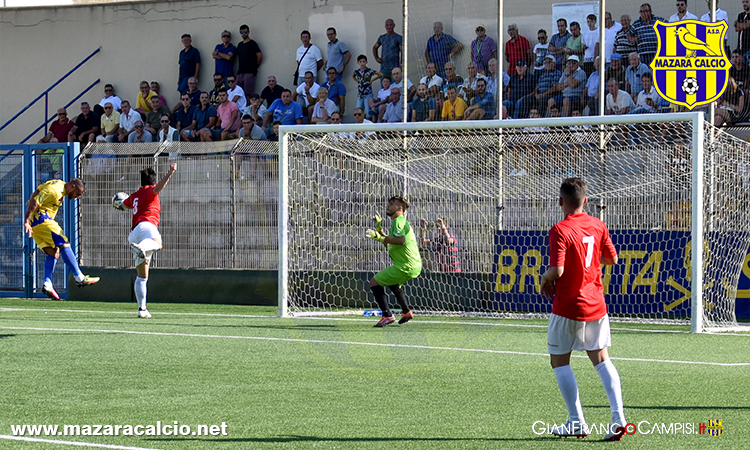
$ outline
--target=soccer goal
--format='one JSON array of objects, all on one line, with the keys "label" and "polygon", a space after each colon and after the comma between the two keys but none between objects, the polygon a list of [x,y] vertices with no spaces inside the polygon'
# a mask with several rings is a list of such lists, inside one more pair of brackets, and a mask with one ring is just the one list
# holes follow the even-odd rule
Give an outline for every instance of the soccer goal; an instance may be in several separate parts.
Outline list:
[{"label": "soccer goal", "polygon": [[[366,281],[391,263],[383,245],[364,236],[375,212],[384,215],[387,198],[403,194],[411,204],[406,216],[420,244],[424,268],[421,275],[404,286],[405,296],[417,313],[432,315],[475,315],[505,317],[546,317],[552,305],[540,295],[540,278],[548,264],[548,229],[563,217],[558,202],[561,180],[576,175],[588,183],[586,211],[607,223],[621,261],[602,270],[605,295],[612,320],[664,321],[670,323],[692,323],[693,332],[737,326],[735,311],[736,286],[750,247],[750,154],[748,144],[706,124],[701,113],[670,114],[465,122],[439,122],[359,126],[355,124],[282,127],[279,165],[279,312],[280,316],[357,313],[374,306]],[[456,243],[445,246],[434,225],[441,219]],[[445,261],[455,259],[460,270]]]}]

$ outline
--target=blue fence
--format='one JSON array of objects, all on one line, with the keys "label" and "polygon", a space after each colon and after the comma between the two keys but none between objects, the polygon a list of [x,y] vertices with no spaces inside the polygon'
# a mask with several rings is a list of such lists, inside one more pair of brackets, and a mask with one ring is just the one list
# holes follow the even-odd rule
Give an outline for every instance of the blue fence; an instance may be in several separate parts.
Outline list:
[{"label": "blue fence", "polygon": [[[50,179],[61,179],[68,180],[77,176],[77,157],[79,147],[78,143],[28,144],[0,145],[0,228],[0,297],[44,297],[41,293],[41,285],[43,278],[44,253],[38,249],[34,241],[24,233],[23,222],[26,201],[30,198],[38,185]],[[70,201],[66,198],[56,219],[61,225],[75,253],[78,254],[78,201]],[[65,298],[68,291],[68,271],[61,263],[55,271],[53,282],[58,293]]]}]

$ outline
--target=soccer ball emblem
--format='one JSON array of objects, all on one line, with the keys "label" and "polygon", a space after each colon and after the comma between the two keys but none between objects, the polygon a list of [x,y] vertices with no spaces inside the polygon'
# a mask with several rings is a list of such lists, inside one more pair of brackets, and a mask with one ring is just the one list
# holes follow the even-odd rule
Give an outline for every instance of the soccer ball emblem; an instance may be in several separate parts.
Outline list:
[{"label": "soccer ball emblem", "polygon": [[685,94],[689,95],[693,95],[697,92],[699,88],[699,84],[697,79],[693,77],[689,77],[684,79],[682,83],[682,90]]},{"label": "soccer ball emblem", "polygon": [[129,196],[126,193],[122,192],[118,192],[120,193],[115,194],[112,199],[112,206],[116,209],[121,211],[125,211],[125,206],[124,208],[123,203]]}]

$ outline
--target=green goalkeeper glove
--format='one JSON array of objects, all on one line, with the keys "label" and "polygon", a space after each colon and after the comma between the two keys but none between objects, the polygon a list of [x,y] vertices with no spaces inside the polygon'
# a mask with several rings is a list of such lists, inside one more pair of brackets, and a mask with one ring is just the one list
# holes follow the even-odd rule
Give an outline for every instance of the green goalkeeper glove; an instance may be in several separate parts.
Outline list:
[{"label": "green goalkeeper glove", "polygon": [[377,232],[381,232],[382,230],[382,217],[377,212],[373,218],[374,223],[375,221],[375,229]]},{"label": "green goalkeeper glove", "polygon": [[382,243],[384,242],[385,238],[385,236],[374,230],[370,229],[369,228],[366,232],[368,237],[372,239],[376,240]]}]

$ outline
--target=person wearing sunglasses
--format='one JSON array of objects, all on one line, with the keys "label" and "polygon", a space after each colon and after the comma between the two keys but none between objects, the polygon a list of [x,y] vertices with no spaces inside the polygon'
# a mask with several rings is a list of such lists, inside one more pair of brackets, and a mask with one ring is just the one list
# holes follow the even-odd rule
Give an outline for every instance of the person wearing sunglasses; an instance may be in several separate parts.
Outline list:
[{"label": "person wearing sunglasses", "polygon": [[160,128],[158,132],[158,142],[180,142],[179,133],[177,129],[171,126],[171,116],[168,114],[162,114],[160,118]]},{"label": "person wearing sunglasses", "polygon": [[228,30],[224,30],[221,34],[221,43],[217,45],[213,51],[212,56],[215,61],[215,73],[220,73],[225,77],[227,77],[234,74],[233,69],[233,65],[236,52],[237,54],[237,49],[231,42],[231,34]]}]

